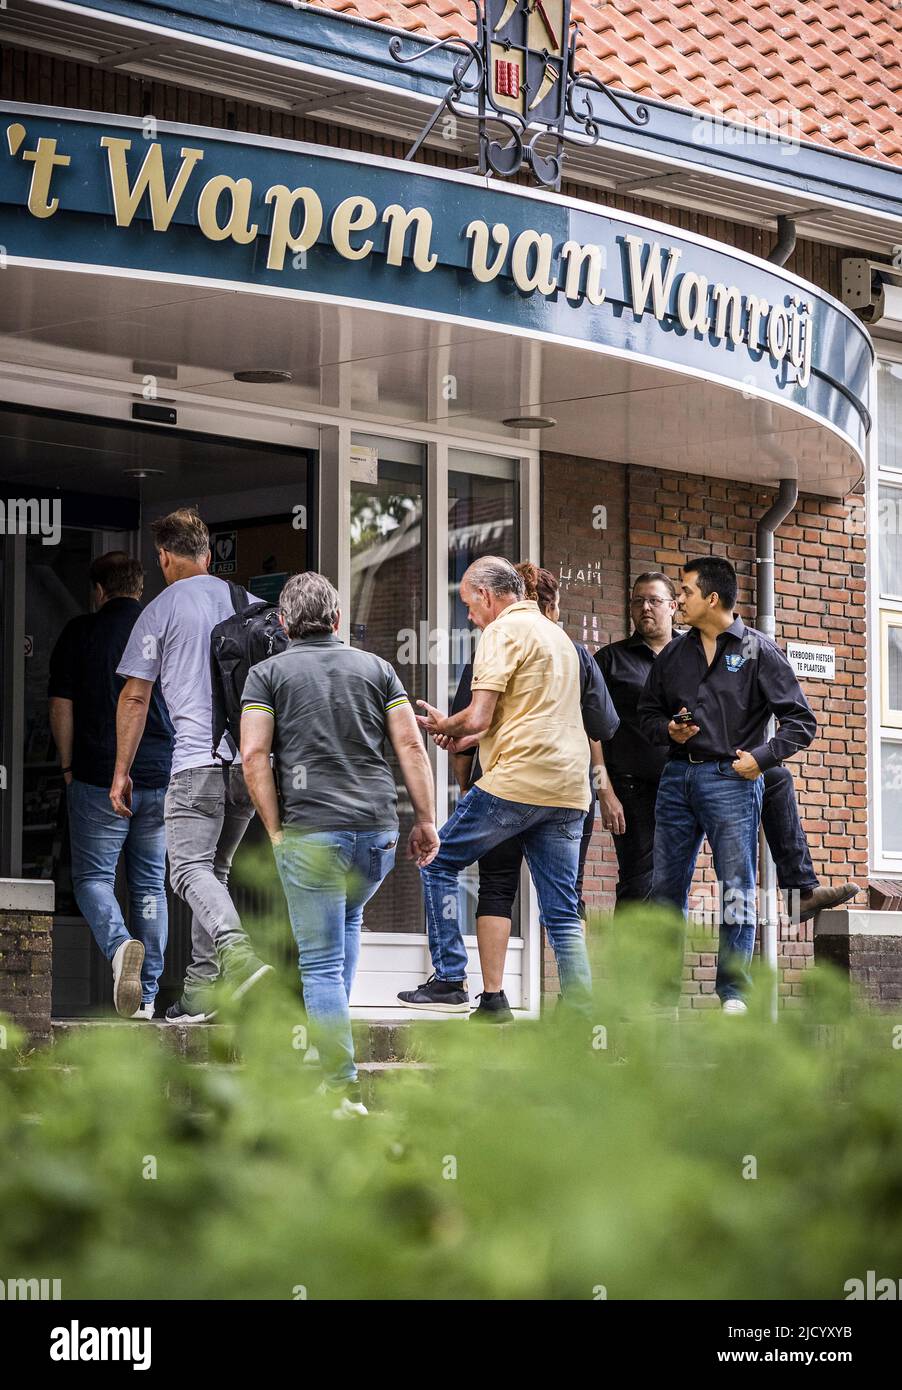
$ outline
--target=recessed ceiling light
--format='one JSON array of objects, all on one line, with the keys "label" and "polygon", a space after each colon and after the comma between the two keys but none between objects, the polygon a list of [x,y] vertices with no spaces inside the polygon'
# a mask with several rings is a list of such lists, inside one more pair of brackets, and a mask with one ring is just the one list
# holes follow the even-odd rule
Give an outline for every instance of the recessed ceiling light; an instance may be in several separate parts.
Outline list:
[{"label": "recessed ceiling light", "polygon": [[259,370],[236,371],[233,375],[236,381],[247,384],[289,384],[292,380],[292,373],[287,371],[263,369]]},{"label": "recessed ceiling light", "polygon": [[503,419],[502,424],[508,428],[525,430],[536,429],[547,429],[557,425],[557,419],[547,416],[535,415],[533,416],[516,416]]},{"label": "recessed ceiling light", "polygon": [[127,469],[123,470],[124,475],[140,479],[157,476],[164,476],[166,470],[149,468],[135,468],[133,469]]}]

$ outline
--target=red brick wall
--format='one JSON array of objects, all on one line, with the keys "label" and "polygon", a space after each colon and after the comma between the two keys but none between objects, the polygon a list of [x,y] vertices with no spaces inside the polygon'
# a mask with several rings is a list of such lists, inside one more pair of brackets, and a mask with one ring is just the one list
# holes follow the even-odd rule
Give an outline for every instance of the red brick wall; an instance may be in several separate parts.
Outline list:
[{"label": "red brick wall", "polygon": [[[675,576],[683,556],[724,555],[736,566],[740,579],[739,607],[743,617],[754,625],[755,526],[772,499],[771,491],[755,486],[547,453],[543,455],[543,563],[562,579],[561,612],[567,632],[593,649],[627,634],[629,585],[644,569],[661,568]],[[776,537],[777,640],[801,639],[836,647],[836,680],[830,684],[811,680],[803,685],[820,723],[813,747],[791,763],[816,872],[826,883],[854,876],[863,884],[867,877],[865,630],[865,550],[862,497],[852,496],[838,503],[805,495]],[[611,907],[617,868],[612,843],[598,822],[587,865],[585,896],[591,908]],[[784,926],[779,951],[782,995],[789,1001],[801,994],[801,972],[813,957],[812,925]],[[686,959],[685,1000],[694,1007],[713,1006],[713,943],[710,932],[693,933]],[[693,900],[711,892],[714,879],[704,854],[693,887]],[[546,988],[557,987],[553,959],[545,947]]]}]

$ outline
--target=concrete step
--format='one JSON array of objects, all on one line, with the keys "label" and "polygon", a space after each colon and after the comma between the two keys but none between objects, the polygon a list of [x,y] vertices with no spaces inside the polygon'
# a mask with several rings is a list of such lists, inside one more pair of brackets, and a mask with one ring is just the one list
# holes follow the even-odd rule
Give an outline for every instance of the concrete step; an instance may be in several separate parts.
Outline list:
[{"label": "concrete step", "polygon": [[[240,1058],[234,1045],[232,1026],[220,1024],[168,1024],[161,1021],[135,1021],[117,1018],[59,1020],[52,1021],[52,1042],[57,1043],[77,1035],[99,1030],[140,1030],[152,1033],[161,1046],[173,1049],[178,1055],[193,1061],[239,1062]],[[353,1022],[356,1057],[361,1064],[417,1063],[429,1060],[428,1032],[424,1038],[423,1029],[429,1029],[430,1024],[400,1023],[396,1020]],[[456,1020],[440,1020],[450,1027]]]}]

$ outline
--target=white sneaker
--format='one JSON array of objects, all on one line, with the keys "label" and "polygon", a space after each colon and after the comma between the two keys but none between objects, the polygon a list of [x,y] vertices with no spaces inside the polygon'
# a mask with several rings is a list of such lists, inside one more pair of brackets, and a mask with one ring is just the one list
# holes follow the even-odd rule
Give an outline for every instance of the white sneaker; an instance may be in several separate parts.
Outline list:
[{"label": "white sneaker", "polygon": [[128,1018],[132,1017],[142,1004],[141,970],[144,962],[144,946],[140,941],[130,938],[122,943],[116,951],[112,959],[114,1008],[119,1015]]},{"label": "white sneaker", "polygon": [[332,1111],[333,1118],[340,1119],[355,1116],[368,1116],[369,1112],[362,1102],[355,1102],[351,1100],[346,1096],[342,1098],[340,1105]]},{"label": "white sneaker", "polygon": [[735,1015],[744,1015],[748,1013],[748,1008],[746,1004],[742,999],[736,998],[731,998],[723,1002],[722,1011],[724,1014]]},{"label": "white sneaker", "polygon": [[[362,1101],[359,1083],[348,1083],[339,1104],[332,1111],[332,1118],[341,1119],[357,1116],[368,1116],[369,1112]],[[323,1081],[316,1090],[315,1095],[319,1097],[337,1097],[340,1091],[329,1087],[327,1082]]]},{"label": "white sneaker", "polygon": [[131,1017],[137,1020],[152,1020],[154,1016],[154,1003],[150,1002],[141,1006]]}]

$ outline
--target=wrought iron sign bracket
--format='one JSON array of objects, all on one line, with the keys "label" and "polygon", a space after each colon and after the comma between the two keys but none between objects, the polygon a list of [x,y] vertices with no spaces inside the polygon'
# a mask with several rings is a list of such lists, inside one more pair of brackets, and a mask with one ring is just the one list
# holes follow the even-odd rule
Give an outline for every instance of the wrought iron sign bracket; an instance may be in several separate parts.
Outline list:
[{"label": "wrought iron sign bracket", "polygon": [[[445,95],[404,158],[413,159],[445,113],[457,119],[478,122],[479,174],[511,177],[527,169],[541,187],[559,189],[562,178],[567,117],[578,124],[593,144],[601,138],[603,119],[592,106],[593,93],[608,98],[624,118],[639,127],[649,121],[649,109],[642,104],[630,111],[604,82],[590,74],[576,71],[576,47],[579,30],[570,20],[571,0],[471,0],[476,11],[476,41],[457,38],[438,40],[414,55],[404,56],[401,36],[393,36],[388,45],[392,59],[403,64],[415,64],[440,49],[456,55],[451,82]],[[505,143],[491,135],[489,121],[506,128]],[[542,140],[551,141],[551,150],[537,148]]]}]

